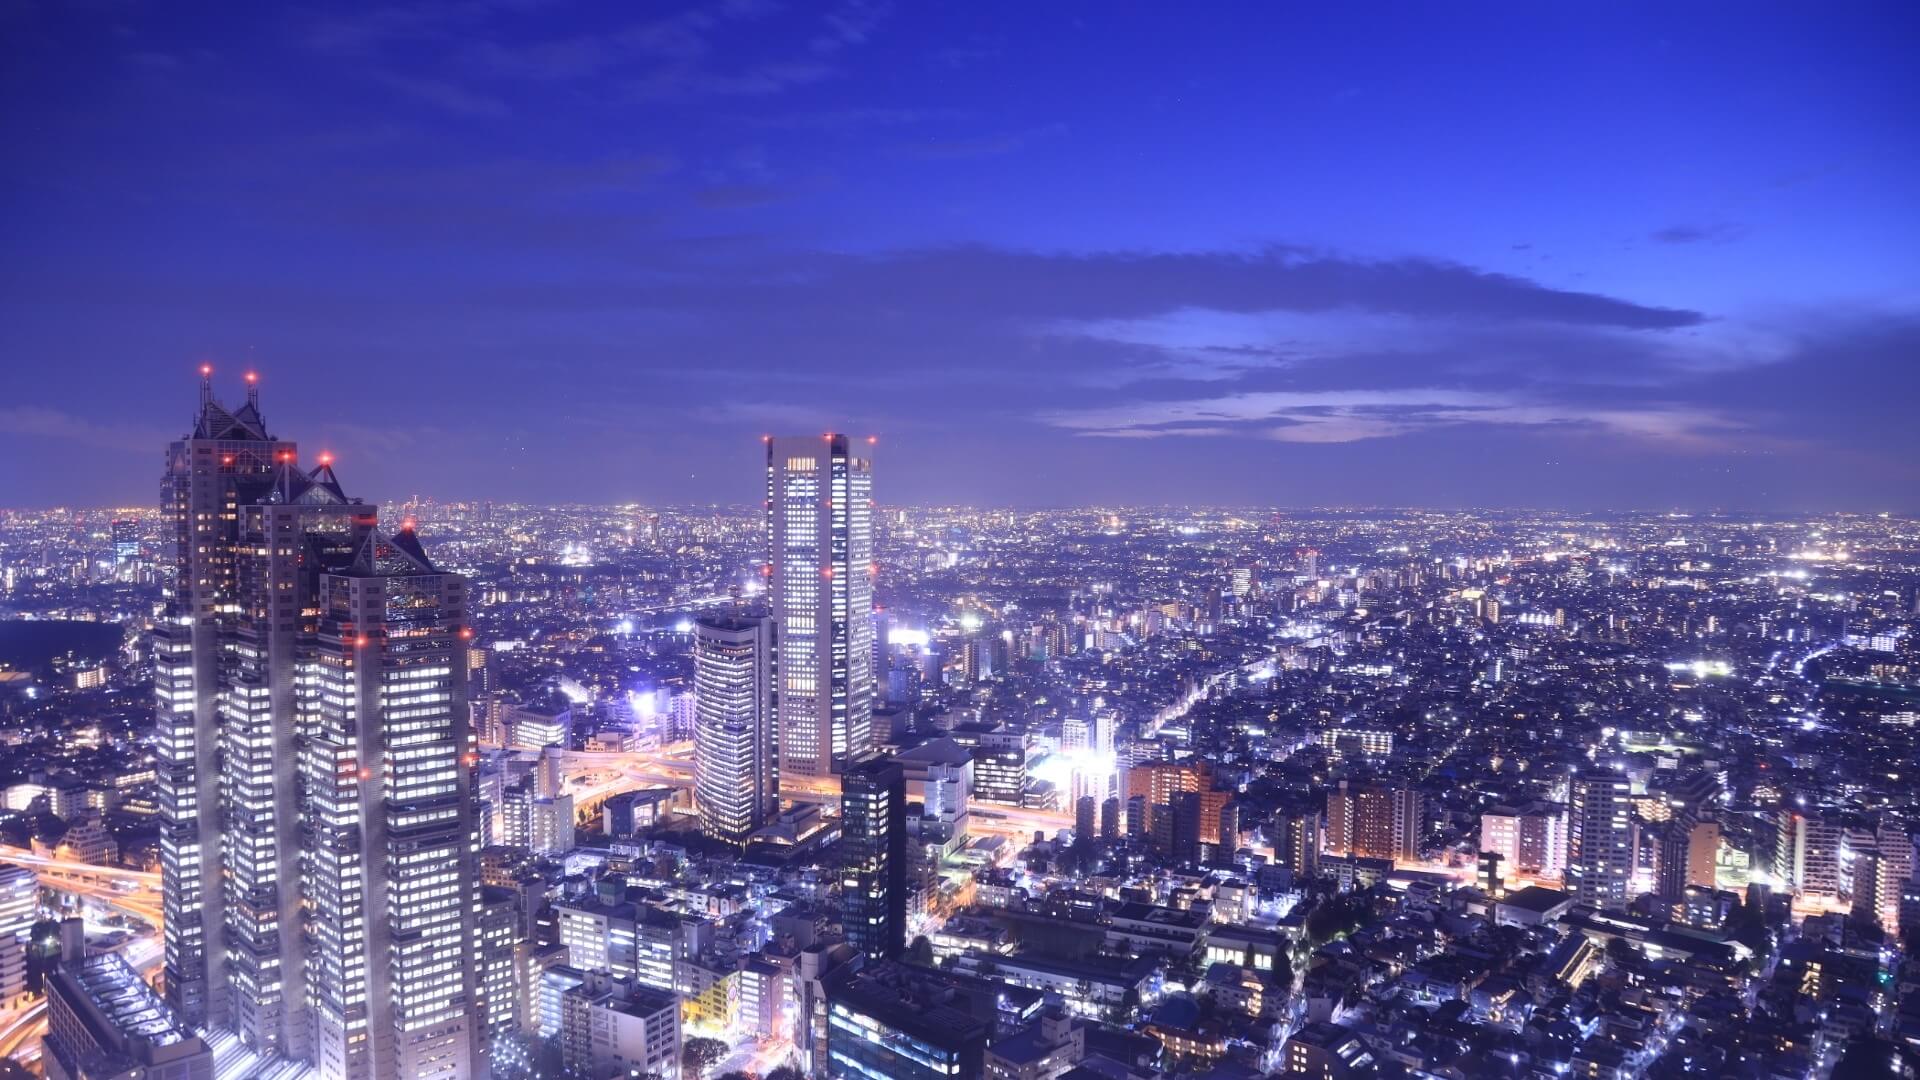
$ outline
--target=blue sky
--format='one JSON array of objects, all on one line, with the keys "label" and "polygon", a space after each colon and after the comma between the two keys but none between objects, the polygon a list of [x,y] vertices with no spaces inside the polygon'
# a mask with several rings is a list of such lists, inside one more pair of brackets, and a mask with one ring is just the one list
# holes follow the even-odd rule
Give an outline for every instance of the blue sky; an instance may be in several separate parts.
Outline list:
[{"label": "blue sky", "polygon": [[269,421],[285,436],[338,454],[347,483],[372,495],[658,501],[752,501],[760,433],[835,429],[880,435],[880,494],[895,502],[1401,504],[1920,511],[1916,82],[1920,11],[1911,5],[778,4],[770,0],[636,5],[501,1],[315,6],[13,3],[1,7],[0,360],[0,506],[151,500],[162,443],[185,426],[197,364],[213,362],[232,397],[242,370],[260,371]]}]

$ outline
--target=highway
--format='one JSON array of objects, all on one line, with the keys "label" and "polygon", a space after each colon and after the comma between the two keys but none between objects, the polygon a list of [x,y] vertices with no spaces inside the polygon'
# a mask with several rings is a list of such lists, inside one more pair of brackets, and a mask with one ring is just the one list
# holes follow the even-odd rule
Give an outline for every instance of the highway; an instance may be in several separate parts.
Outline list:
[{"label": "highway", "polygon": [[[83,898],[119,911],[147,924],[151,929],[133,937],[120,947],[129,964],[149,979],[162,963],[163,953],[159,933],[163,918],[160,891],[160,874],[38,856],[28,850],[0,845],[0,860],[35,867],[43,888]],[[43,997],[21,1007],[0,1010],[0,1055],[26,1064],[38,1059],[46,1026],[46,1003]]]}]

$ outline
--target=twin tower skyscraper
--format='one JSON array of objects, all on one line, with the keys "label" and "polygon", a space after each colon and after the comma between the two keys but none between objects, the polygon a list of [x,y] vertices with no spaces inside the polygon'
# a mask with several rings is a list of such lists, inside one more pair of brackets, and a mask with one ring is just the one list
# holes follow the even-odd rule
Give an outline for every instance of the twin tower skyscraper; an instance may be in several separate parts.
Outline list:
[{"label": "twin tower skyscraper", "polygon": [[873,601],[873,441],[830,435],[766,439],[766,616],[701,619],[696,626],[695,796],[706,832],[740,844],[771,815],[781,790],[827,795],[839,794],[839,776],[871,748],[875,692]]},{"label": "twin tower skyscraper", "polygon": [[467,583],[433,565],[408,525],[383,527],[376,507],[346,495],[326,455],[303,467],[296,445],[269,434],[250,375],[245,404],[231,411],[215,399],[206,368],[192,432],[168,448],[161,495],[174,535],[174,577],[154,644],[167,999],[188,1025],[233,1034],[254,1055],[303,1061],[328,1080],[485,1077],[484,1008],[472,963],[476,896],[471,738],[466,699]]},{"label": "twin tower skyscraper", "polygon": [[[230,410],[215,397],[206,368],[191,432],[168,447],[160,498],[173,534],[173,575],[153,640],[167,1000],[188,1026],[233,1034],[254,1055],[304,1062],[325,1080],[465,1080],[488,1075],[489,1012],[512,1005],[487,1001],[477,975],[476,750],[467,707],[468,582],[432,563],[410,526],[383,525],[377,507],[347,495],[326,454],[303,466],[296,445],[269,433],[251,374],[244,404]],[[736,805],[726,831],[742,838],[764,820],[781,785],[825,791],[872,743],[873,677],[871,456],[843,436],[767,440],[767,580],[772,616],[740,623],[749,651],[726,666],[710,623],[699,630],[700,755],[712,766],[721,750],[731,769],[697,771],[702,809]],[[730,744],[712,736],[743,718],[755,727]]]}]

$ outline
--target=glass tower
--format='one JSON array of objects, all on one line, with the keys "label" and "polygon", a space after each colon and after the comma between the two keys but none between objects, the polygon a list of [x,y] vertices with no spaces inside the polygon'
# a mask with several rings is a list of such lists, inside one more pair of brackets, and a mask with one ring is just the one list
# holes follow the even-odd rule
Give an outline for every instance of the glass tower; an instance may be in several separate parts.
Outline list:
[{"label": "glass tower", "polygon": [[874,691],[872,601],[872,464],[870,443],[857,449],[847,435],[829,434],[817,437],[784,437],[767,439],[768,592],[777,633],[776,684],[778,768],[781,781],[831,794],[830,780],[870,748]]}]

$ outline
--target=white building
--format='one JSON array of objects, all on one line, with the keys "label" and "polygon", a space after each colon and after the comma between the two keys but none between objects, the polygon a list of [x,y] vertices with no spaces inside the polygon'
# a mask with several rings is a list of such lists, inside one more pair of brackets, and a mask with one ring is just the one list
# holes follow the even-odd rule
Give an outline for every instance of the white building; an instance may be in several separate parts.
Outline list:
[{"label": "white building", "polygon": [[10,863],[0,863],[0,940],[27,935],[38,916],[38,885],[36,872],[28,867]]},{"label": "white building", "polygon": [[779,767],[782,780],[818,781],[835,775],[870,748],[874,692],[872,597],[872,463],[870,445],[858,449],[846,434],[767,439],[768,588],[777,636]]},{"label": "white building", "polygon": [[203,381],[195,428],[169,447],[161,494],[175,543],[165,613],[154,633],[154,673],[167,996],[184,1029],[233,1033],[247,1052],[305,1063],[321,1078],[460,1080],[474,1074],[475,965],[460,962],[470,942],[476,883],[468,767],[466,581],[434,567],[411,529],[382,530],[377,508],[346,496],[325,454],[313,469],[300,466],[296,448],[268,434],[251,384],[244,407],[228,411]]},{"label": "white building", "polygon": [[771,679],[773,623],[770,618],[731,617],[703,618],[696,622],[694,645],[696,709],[694,727],[694,794],[702,828],[707,834],[740,845],[765,824],[777,805],[772,769],[773,737]]},{"label": "white building", "polygon": [[673,994],[590,975],[582,984],[565,991],[561,999],[560,1039],[563,1063],[573,1075],[604,1076],[646,1076],[674,1080],[680,1075],[681,1040],[679,999]]},{"label": "white building", "polygon": [[1575,774],[1570,785],[1569,852],[1564,881],[1578,903],[1602,909],[1623,910],[1628,902],[1628,884],[1633,865],[1634,843],[1631,782],[1626,776],[1610,770],[1596,769]]}]

